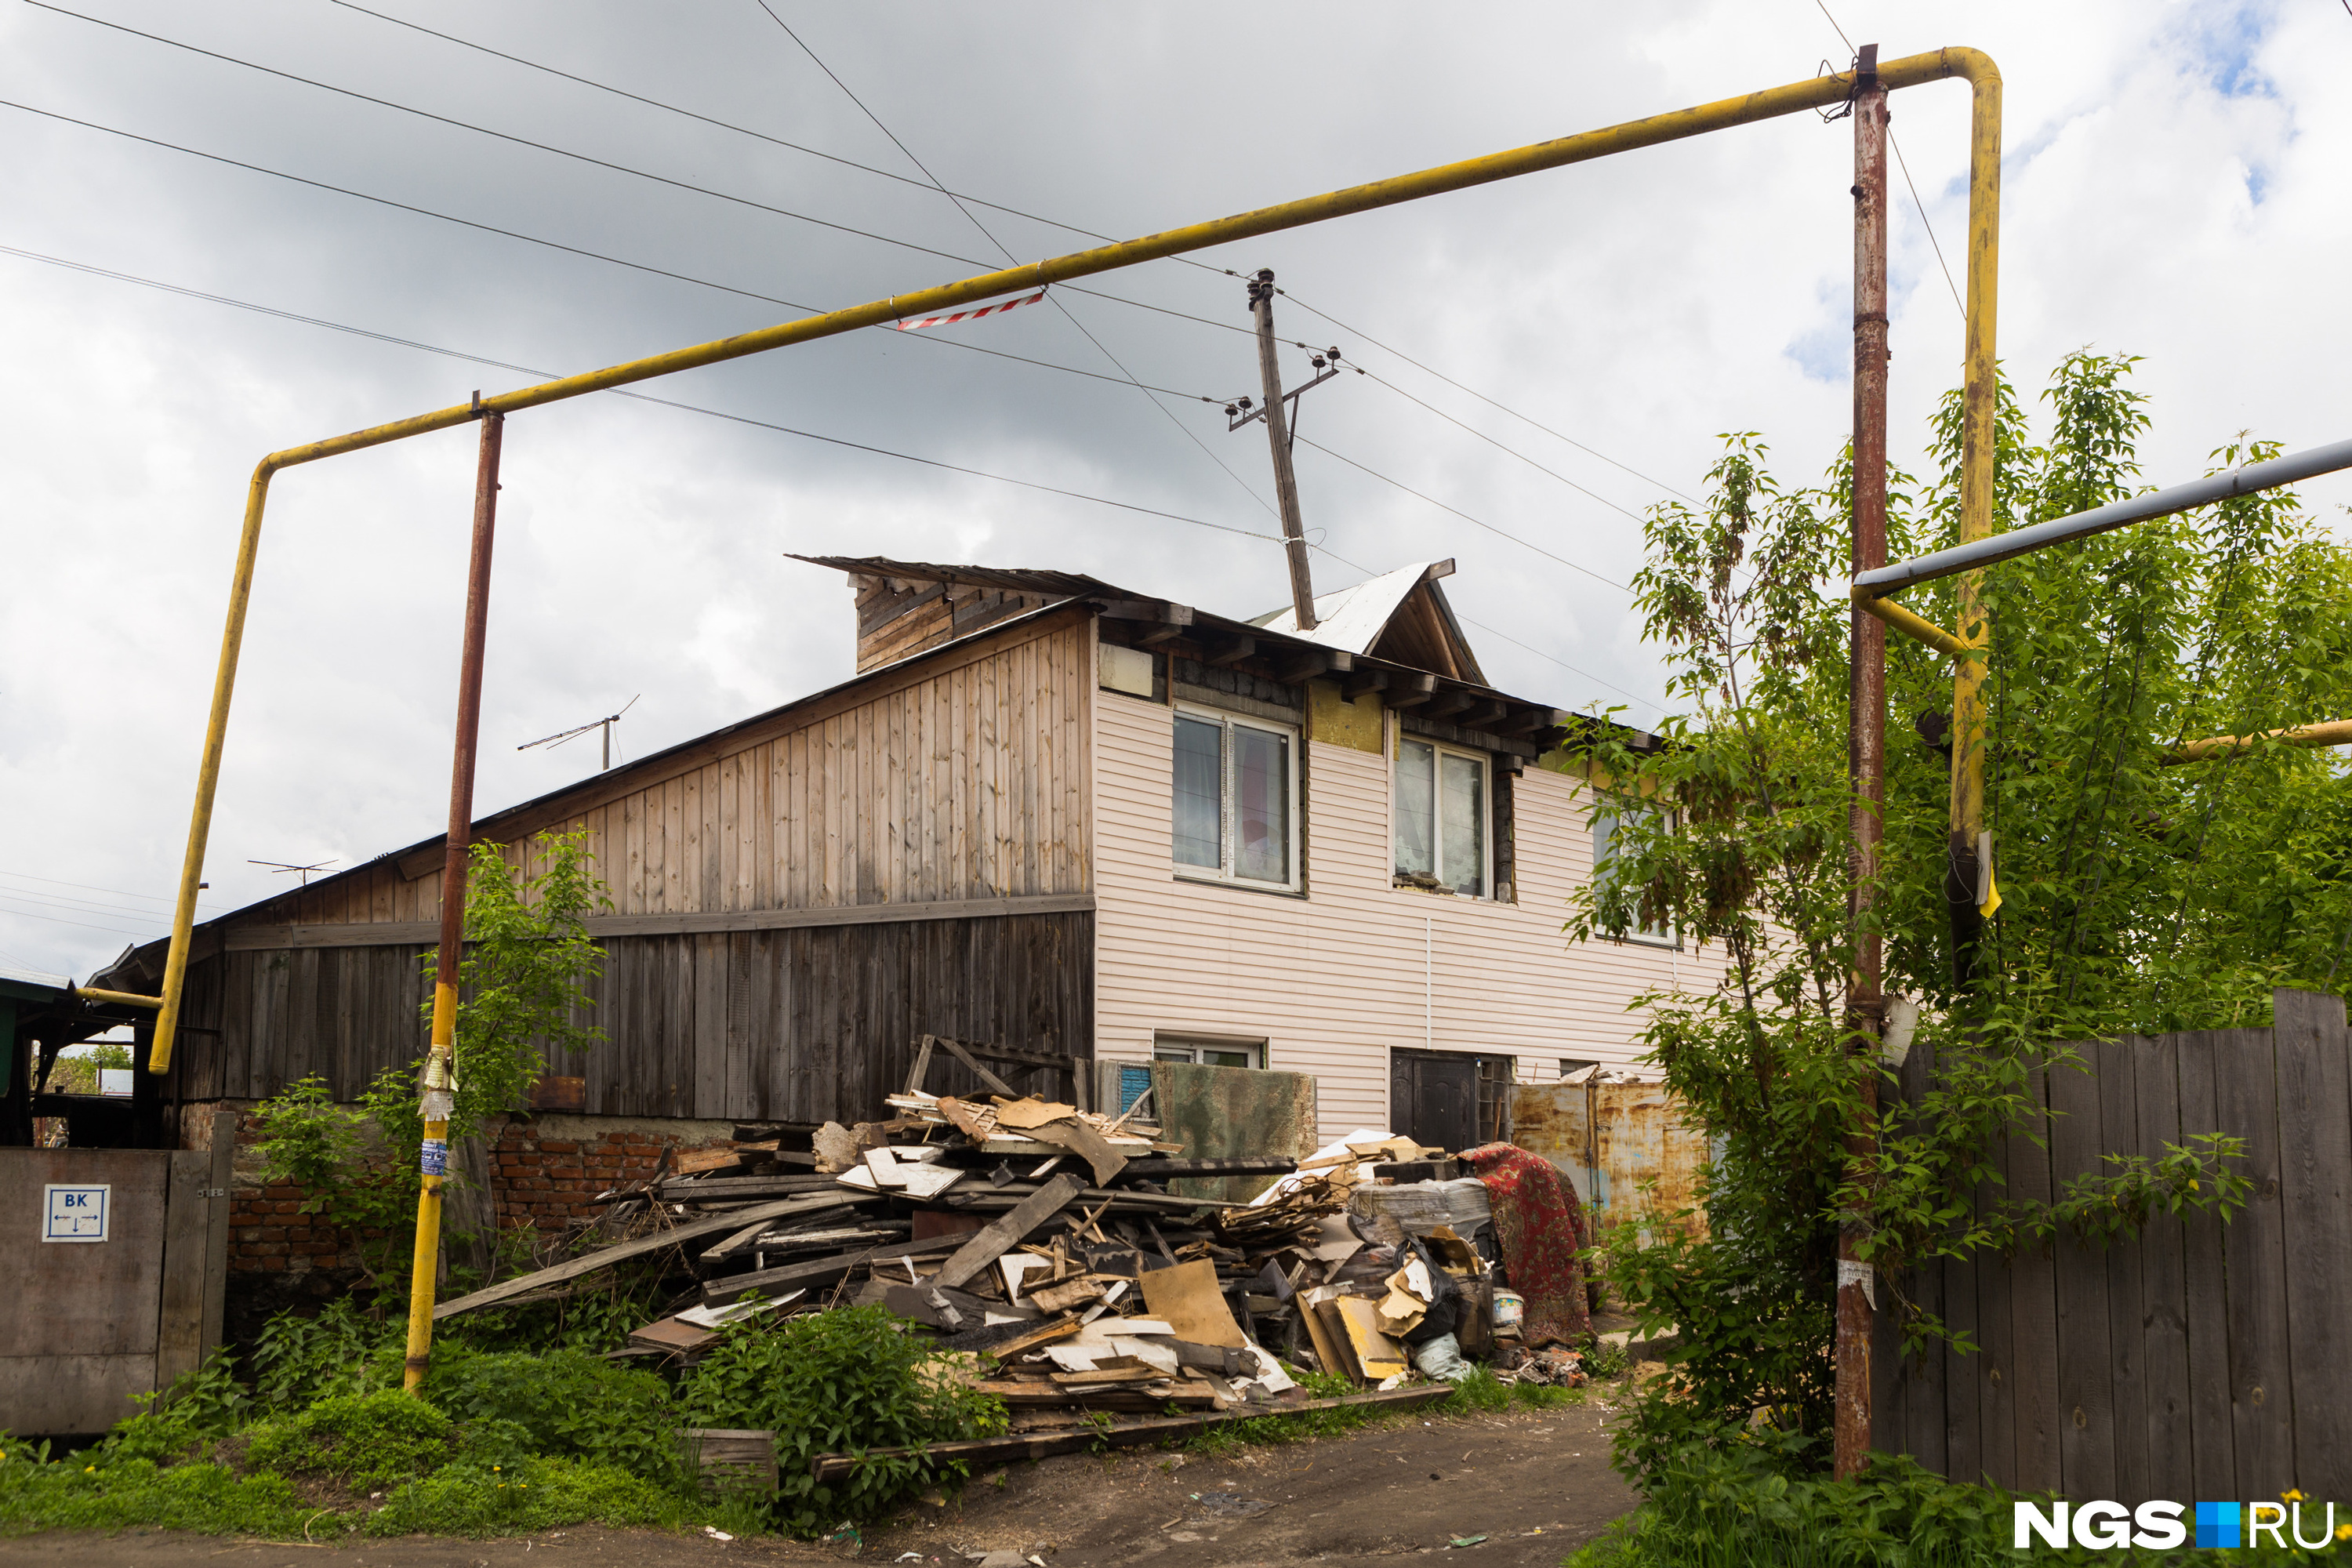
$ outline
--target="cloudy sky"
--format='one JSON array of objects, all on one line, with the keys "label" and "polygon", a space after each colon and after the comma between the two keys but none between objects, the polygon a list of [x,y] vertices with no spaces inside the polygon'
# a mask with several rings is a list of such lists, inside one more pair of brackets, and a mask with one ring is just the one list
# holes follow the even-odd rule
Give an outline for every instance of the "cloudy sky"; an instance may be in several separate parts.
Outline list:
[{"label": "cloudy sky", "polygon": [[[179,858],[246,477],[261,453],[539,379],[528,371],[573,372],[1072,248],[1473,155],[1811,75],[1851,53],[1815,0],[1464,7],[1364,5],[963,7],[713,0],[661,8],[557,0],[238,0],[198,8],[134,0],[0,1],[0,439],[7,589],[0,629],[0,961],[87,975],[131,940],[159,935]],[[1228,434],[1216,401],[1256,387],[1239,269],[1277,269],[1281,329],[1367,366],[1307,399],[1298,466],[1319,586],[1439,556],[1496,682],[1526,696],[1655,720],[1661,672],[1626,607],[1643,507],[1699,484],[1721,430],[1762,429],[1791,478],[1822,469],[1848,421],[1851,132],[1806,115],[1139,268],[933,342],[876,331],[671,379],[656,395],[807,436],[604,395],[509,421],[478,802],[488,811],[593,772],[594,737],[550,752],[515,746],[638,699],[618,734],[632,757],[843,679],[852,668],[847,589],[785,551],[1065,567],[1235,615],[1284,600],[1263,437]],[[2341,0],[2203,4],[1832,1],[1837,26],[1890,58],[1956,42],[1988,49],[2008,82],[2000,346],[2028,383],[2078,344],[2141,354],[2157,416],[2147,477],[2170,483],[2241,428],[2301,447],[2344,437],[2352,16]],[[276,482],[207,868],[215,912],[284,885],[248,860],[352,863],[435,832],[444,805],[475,436],[464,429],[289,472]],[[1958,375],[1961,319],[1929,236],[1957,268],[1963,233],[1966,89],[1948,82],[1899,94],[1894,125],[1926,216],[1899,186],[1893,225],[1895,448],[1914,457],[1928,405]],[[1183,522],[906,460],[910,456],[1178,515]],[[922,171],[992,205],[958,211]],[[2352,501],[2342,480],[2306,490],[2315,507]]]}]

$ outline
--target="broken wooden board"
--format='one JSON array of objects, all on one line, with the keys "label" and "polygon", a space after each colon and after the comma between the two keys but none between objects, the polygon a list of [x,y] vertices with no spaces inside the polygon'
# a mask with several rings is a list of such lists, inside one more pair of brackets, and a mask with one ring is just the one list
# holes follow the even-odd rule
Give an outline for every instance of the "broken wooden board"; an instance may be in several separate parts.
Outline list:
[{"label": "broken wooden board", "polygon": [[1129,1162],[1098,1131],[1079,1120],[1033,1125],[1028,1130],[1034,1139],[1068,1150],[1087,1162],[1097,1184],[1104,1185],[1119,1173]]},{"label": "broken wooden board", "polygon": [[1048,1124],[1076,1120],[1077,1112],[1074,1105],[1045,1101],[1033,1098],[1008,1098],[996,1105],[997,1126],[1010,1131],[1027,1131]]},{"label": "broken wooden board", "polygon": [[1146,1271],[1139,1281],[1145,1302],[1153,1316],[1169,1323],[1176,1337],[1202,1344],[1239,1347],[1247,1342],[1221,1293],[1214,1263],[1202,1259],[1171,1268]]},{"label": "broken wooden board", "polygon": [[1343,1326],[1348,1350],[1363,1382],[1377,1384],[1408,1370],[1408,1355],[1402,1343],[1382,1331],[1379,1303],[1364,1297],[1343,1297],[1326,1304],[1335,1310]]},{"label": "broken wooden board", "polygon": [[788,1215],[812,1213],[840,1204],[837,1194],[816,1194],[724,1212],[681,1224],[667,1230],[614,1245],[523,1276],[503,1281],[436,1306],[433,1316],[436,1321],[496,1304],[677,1244],[743,1227],[749,1222],[772,1220]]},{"label": "broken wooden board", "polygon": [[1071,1202],[1083,1189],[1084,1184],[1075,1176],[1062,1175],[1023,1200],[1008,1213],[978,1232],[950,1257],[936,1282],[950,1288],[961,1286]]},{"label": "broken wooden board", "polygon": [[985,1326],[990,1315],[1021,1318],[1027,1326],[1036,1322],[1036,1312],[990,1302],[968,1293],[930,1285],[891,1284],[885,1294],[885,1303],[893,1313],[953,1334]]},{"label": "broken wooden board", "polygon": [[1013,1357],[1049,1343],[1077,1334],[1082,1326],[1076,1318],[1066,1318],[1038,1325],[999,1325],[979,1328],[956,1336],[943,1342],[947,1350],[983,1352],[1001,1360]]},{"label": "broken wooden board", "polygon": [[861,1266],[893,1263],[905,1258],[935,1257],[952,1250],[958,1238],[946,1237],[907,1241],[841,1257],[806,1260],[761,1271],[730,1276],[704,1282],[702,1292],[705,1303],[731,1302],[749,1290],[772,1294],[786,1289],[828,1283],[841,1279]]},{"label": "broken wooden board", "polygon": [[984,1066],[959,1042],[950,1037],[925,1036],[924,1039],[943,1047],[994,1092],[1010,1098],[1017,1097],[1018,1091]]}]

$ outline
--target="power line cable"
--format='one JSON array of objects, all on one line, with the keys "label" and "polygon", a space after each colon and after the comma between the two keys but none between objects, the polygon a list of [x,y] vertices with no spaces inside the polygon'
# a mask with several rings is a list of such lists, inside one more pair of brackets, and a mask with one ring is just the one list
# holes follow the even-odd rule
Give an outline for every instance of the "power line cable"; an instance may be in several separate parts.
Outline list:
[{"label": "power line cable", "polygon": [[142,894],[124,889],[119,889],[43,877],[0,868],[0,876],[13,877],[19,879],[45,883],[55,886],[79,889],[83,890],[102,892],[169,905],[173,904],[176,900],[168,896]]},{"label": "power line cable", "polygon": [[1672,495],[1696,505],[1701,501],[1540,422],[1460,382],[1284,290],[1277,290],[1300,308],[1430,375],[1576,448]]},{"label": "power line cable", "polygon": [[[329,0],[334,5],[540,72],[659,110],[891,181],[927,190],[936,187],[904,175],[617,87],[359,5],[352,0]],[[1114,237],[963,193],[950,193],[960,200],[1095,240],[1115,242]],[[1209,270],[1222,270],[1189,258],[1179,257],[1168,258]]]},{"label": "power line cable", "polygon": [[[1889,143],[1895,152],[1922,222],[1955,302],[1965,321],[1967,310],[1941,249],[1939,242],[1901,152],[1890,124],[1885,130]],[[1850,53],[1858,56],[1852,42],[1829,9],[1824,0],[1815,0],[1815,4]],[[2352,0],[2345,0],[2348,9],[2352,9]]]},{"label": "power line cable", "polygon": [[[555,373],[355,326],[8,246],[0,246],[0,253],[188,298],[334,331],[466,362],[547,378]],[[926,458],[685,403],[613,388],[611,395],[967,474],[1273,542],[1283,542],[1277,536],[1257,533],[1193,518]],[[1302,437],[1310,446],[1468,521],[1615,587],[1623,587],[1576,563],[1440,502]],[[1645,704],[1651,701],[1491,626],[1472,620],[1470,624]],[[1351,569],[1370,574],[1367,569],[1318,544],[1313,547]],[[75,883],[58,884],[143,899],[152,897]],[[26,874],[1,872],[36,881],[56,882]],[[0,898],[10,890],[0,887]]]},{"label": "power line cable", "polygon": [[151,939],[155,933],[153,930],[138,931],[114,926],[99,925],[85,921],[68,920],[31,910],[14,909],[0,903],[0,913],[16,918],[37,920],[85,929],[106,931],[128,936],[142,941]]},{"label": "power line cable", "polygon": [[1628,585],[1608,578],[1579,563],[1476,518],[1330,448],[1300,435],[1297,441],[1441,510],[1622,592],[1631,593]]},{"label": "power line cable", "polygon": [[17,898],[40,904],[88,913],[128,914],[159,919],[163,911],[141,909],[57,892],[44,892],[0,885],[0,896]]},{"label": "power line cable", "polygon": [[1573,489],[1637,522],[1646,521],[1642,515],[1562,475],[1425,401],[1408,393],[1370,371],[1362,371],[1368,377],[1398,395],[1483,440]]},{"label": "power line cable", "polygon": [[[935,459],[712,408],[615,388],[606,395],[679,410],[983,479],[1276,543],[1284,542],[1278,535],[1256,532],[1184,515]],[[2,246],[0,252],[88,273],[461,360],[551,379],[561,374],[539,367],[493,359],[159,281]]]},{"label": "power line cable", "polygon": [[[911,150],[806,43],[765,0],[755,0],[761,8],[927,179],[1003,257],[1008,264],[1018,264],[1013,253],[961,200],[945,185]],[[1145,396],[1150,405],[1271,516],[1276,509],[1203,442],[1198,434],[1175,416],[1069,309],[1059,297],[1049,293],[1048,298],[1057,310]]]},{"label": "power line cable", "polygon": [[[58,6],[46,0],[24,0],[42,9],[284,79],[502,141],[720,200],[984,269],[992,265],[979,259],[833,221],[522,137],[302,76]],[[1066,283],[1062,287],[1070,291],[1185,319],[1205,325],[1244,331],[1223,322]],[[1181,258],[1198,268],[1207,265]]]},{"label": "power line cable", "polygon": [[[1,106],[205,160],[583,258],[803,312],[821,313],[824,308],[628,259],[289,173],[11,100],[0,100]],[[1095,379],[1116,382],[1120,378],[978,345],[952,337],[910,334],[917,342],[960,349]],[[1166,388],[1153,388],[1173,395],[1210,404],[1223,403],[1223,399]],[[892,328],[877,326],[874,331],[896,333]],[[58,261],[59,265],[79,267],[79,263]],[[247,307],[270,312],[271,307]]]}]

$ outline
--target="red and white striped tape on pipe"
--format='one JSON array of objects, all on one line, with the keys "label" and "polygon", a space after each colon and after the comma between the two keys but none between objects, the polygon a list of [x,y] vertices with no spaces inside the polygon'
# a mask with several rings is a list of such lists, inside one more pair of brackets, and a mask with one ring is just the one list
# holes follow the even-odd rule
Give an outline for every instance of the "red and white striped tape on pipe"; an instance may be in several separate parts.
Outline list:
[{"label": "red and white striped tape on pipe", "polygon": [[917,330],[945,324],[950,324],[999,313],[1041,301],[1045,296],[1045,290],[1041,289],[1031,295],[976,309],[910,321],[901,321],[896,325],[898,331]]}]

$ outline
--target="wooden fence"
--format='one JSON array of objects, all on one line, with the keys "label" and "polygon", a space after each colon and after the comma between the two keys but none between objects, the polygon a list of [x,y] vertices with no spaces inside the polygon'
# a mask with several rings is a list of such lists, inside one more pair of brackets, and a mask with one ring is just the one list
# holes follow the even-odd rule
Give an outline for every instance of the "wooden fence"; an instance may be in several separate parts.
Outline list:
[{"label": "wooden fence", "polygon": [[[2078,1499],[2268,1499],[2296,1486],[2318,1499],[2352,1497],[2352,1046],[2340,997],[2279,990],[2273,1029],[2200,1031],[2077,1047],[2087,1073],[2065,1067],[2033,1075],[2044,1148],[2014,1134],[1993,1152],[2015,1198],[2048,1197],[2113,1153],[2161,1154],[2164,1145],[2218,1130],[2244,1139],[2252,1197],[2232,1220],[2159,1218],[2134,1238],[2097,1250],[2065,1240],[2008,1260],[1933,1266],[1903,1284],[1918,1301],[1977,1341],[1979,1352],[1906,1358],[1883,1329],[1874,1374],[1876,1443],[1950,1477]],[[1916,1049],[1903,1072],[1906,1099],[1923,1092],[1935,1065]]]}]

